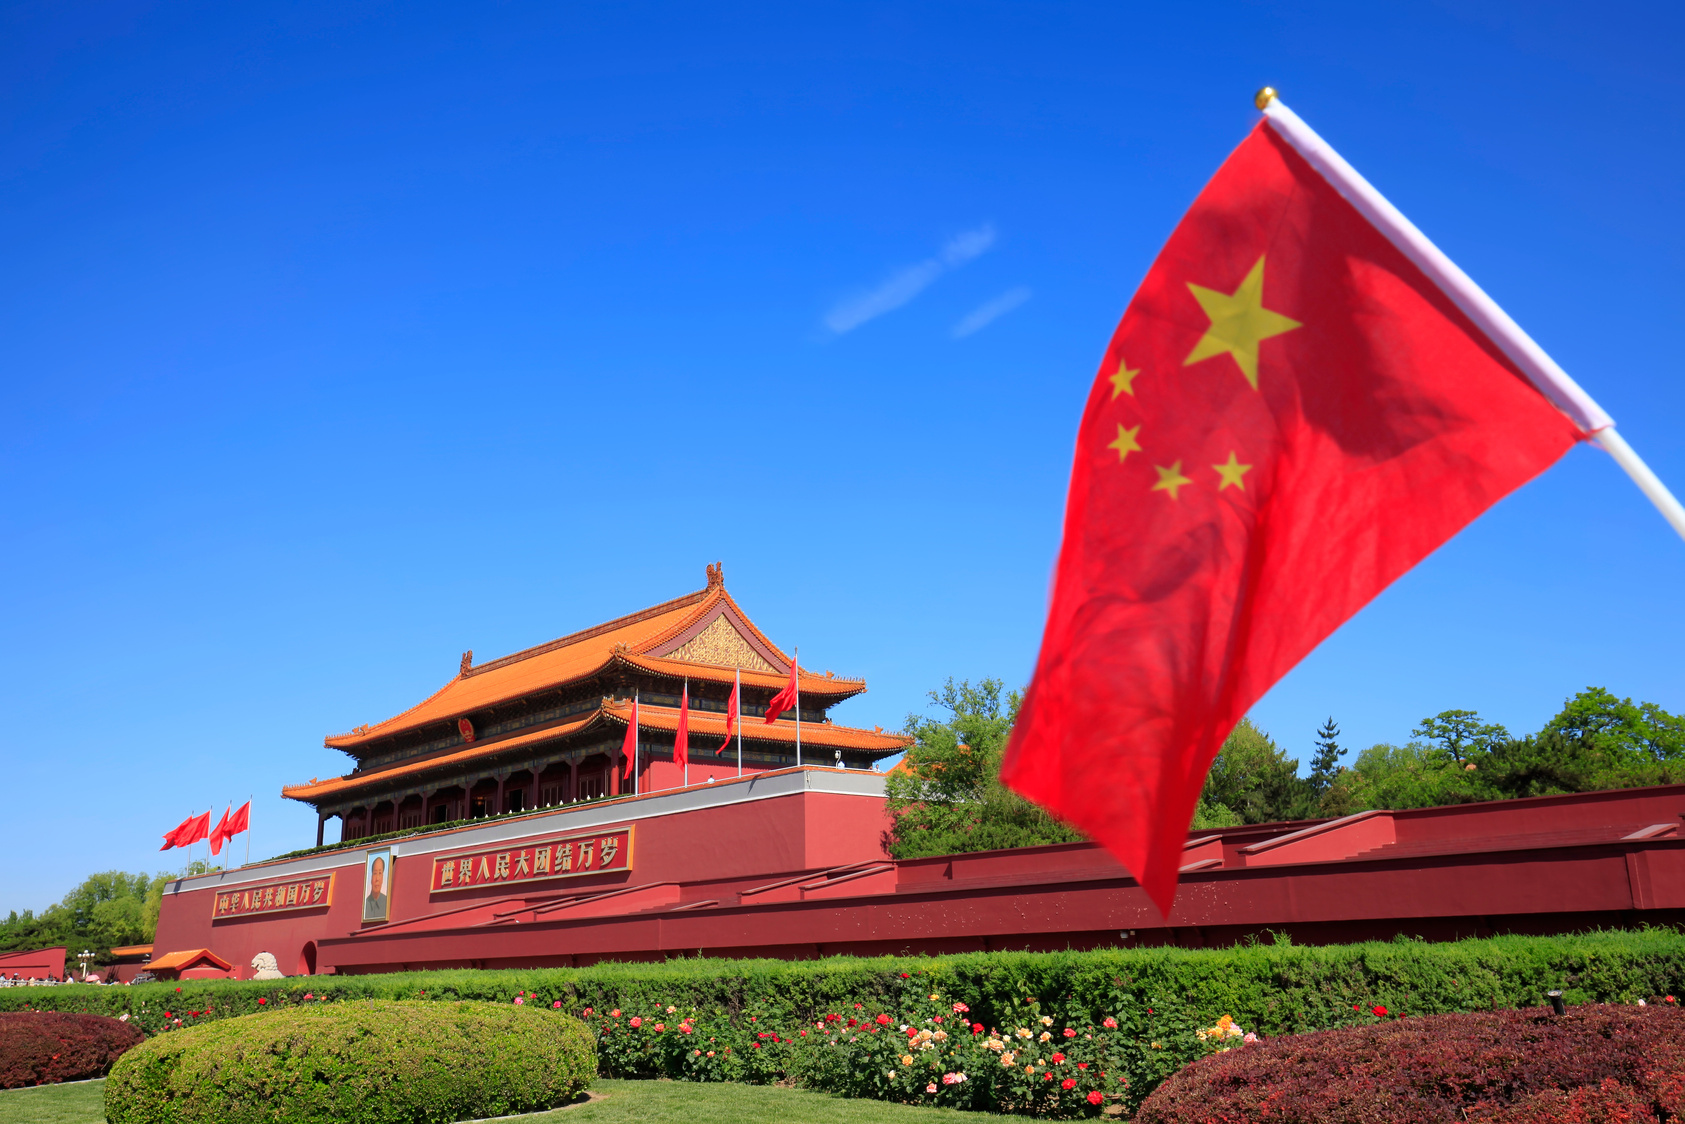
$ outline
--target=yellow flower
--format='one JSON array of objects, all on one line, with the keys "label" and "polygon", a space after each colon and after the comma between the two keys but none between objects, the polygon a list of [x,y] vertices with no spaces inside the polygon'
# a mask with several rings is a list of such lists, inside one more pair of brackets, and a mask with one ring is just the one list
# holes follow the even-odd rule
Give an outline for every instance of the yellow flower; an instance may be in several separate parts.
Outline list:
[{"label": "yellow flower", "polygon": [[1007,1051],[1001,1055],[1001,1062],[1003,1066],[1010,1066],[1015,1064],[1016,1057],[1015,1053],[1011,1051]]},{"label": "yellow flower", "polygon": [[1004,1048],[1004,1043],[1001,1039],[994,1037],[990,1037],[984,1044],[985,1048],[992,1050],[999,1051]]},{"label": "yellow flower", "polygon": [[940,997],[939,995],[934,993],[929,996],[929,1000],[933,1002],[939,1001]]},{"label": "yellow flower", "polygon": [[1052,1018],[1044,1015],[1040,1020],[1041,1025],[1046,1026],[1051,1026],[1053,1022]]},{"label": "yellow flower", "polygon": [[913,1063],[913,1058],[909,1055],[902,1055],[900,1059],[901,1064],[905,1067],[910,1067]]},{"label": "yellow flower", "polygon": [[1036,1071],[1034,1065],[1026,1065],[1024,1072],[1027,1074],[1032,1074]]},{"label": "yellow flower", "polygon": [[1044,1031],[1039,1037],[1039,1041],[1046,1042],[1051,1040],[1052,1036],[1050,1032]]},{"label": "yellow flower", "polygon": [[1032,1037],[1033,1033],[1032,1031],[1026,1028],[1020,1028],[1015,1031],[1017,1037],[1025,1039]]},{"label": "yellow flower", "polygon": [[1163,1049],[1160,1043],[1155,1041],[1150,1044],[1152,1049]]}]

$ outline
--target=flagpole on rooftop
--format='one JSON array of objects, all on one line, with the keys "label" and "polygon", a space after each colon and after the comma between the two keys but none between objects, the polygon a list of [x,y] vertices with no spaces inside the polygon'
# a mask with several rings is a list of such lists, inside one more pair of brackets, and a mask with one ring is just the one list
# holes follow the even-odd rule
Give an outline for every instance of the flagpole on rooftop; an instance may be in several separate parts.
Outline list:
[{"label": "flagpole on rooftop", "polygon": [[255,794],[248,796],[247,826],[246,829],[247,838],[246,853],[246,859],[242,866],[249,865],[250,859],[250,845],[251,841],[250,818],[250,810],[249,806]]},{"label": "flagpole on rooftop", "polygon": [[742,774],[742,729],[741,671],[739,667],[736,671],[735,686],[735,694],[738,701],[738,709],[739,715],[736,729],[737,751],[737,774],[740,778]]},{"label": "flagpole on rooftop", "polygon": [[799,768],[802,764],[801,741],[800,687],[799,674],[799,647],[793,649],[793,658],[794,678],[796,686],[795,699],[796,725],[796,763]]},{"label": "flagpole on rooftop", "polygon": [[1615,460],[1679,535],[1685,539],[1685,508],[1616,430],[1612,419],[1494,300],[1319,135],[1280,100],[1277,90],[1264,86],[1253,99],[1275,129],[1309,164],[1433,281],[1526,376],[1554,404]]}]

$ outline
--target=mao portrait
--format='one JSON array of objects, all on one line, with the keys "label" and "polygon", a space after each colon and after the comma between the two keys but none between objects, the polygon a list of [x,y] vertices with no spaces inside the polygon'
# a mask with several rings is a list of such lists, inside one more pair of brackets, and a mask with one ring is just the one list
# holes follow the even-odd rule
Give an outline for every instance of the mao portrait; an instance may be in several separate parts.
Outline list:
[{"label": "mao portrait", "polygon": [[369,851],[366,856],[366,867],[363,921],[383,921],[389,918],[389,889],[392,866],[391,848]]}]

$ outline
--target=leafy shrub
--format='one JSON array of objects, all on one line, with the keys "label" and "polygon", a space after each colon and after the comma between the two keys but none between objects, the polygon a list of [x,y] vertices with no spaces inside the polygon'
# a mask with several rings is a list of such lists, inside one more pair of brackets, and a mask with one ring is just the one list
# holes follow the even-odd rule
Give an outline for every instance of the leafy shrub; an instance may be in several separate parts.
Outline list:
[{"label": "leafy shrub", "polygon": [[1267,1118],[1286,1124],[1415,1124],[1472,1120],[1511,1124],[1552,1121],[1654,1120],[1662,1099],[1676,1097],[1679,1079],[1685,1076],[1685,1016],[1675,1007],[1648,1008],[1601,1006],[1576,1008],[1560,1018],[1543,1009],[1388,1019],[1369,1026],[1303,1035],[1231,1051],[1186,1067],[1166,1081],[1142,1104],[1137,1119],[1144,1124],[1236,1124]]},{"label": "leafy shrub", "polygon": [[99,1077],[123,1054],[145,1039],[142,1031],[116,1019],[97,1015],[47,1012],[0,1013],[0,1088],[7,1089]]},{"label": "leafy shrub", "polygon": [[111,1124],[279,1124],[352,1119],[369,1124],[421,1124],[522,1113],[554,1107],[575,1098],[596,1073],[591,1037],[580,1022],[559,1013],[488,1004],[360,1001],[355,1003],[307,1006],[218,1021],[155,1037],[123,1056],[106,1085],[106,1115]]}]

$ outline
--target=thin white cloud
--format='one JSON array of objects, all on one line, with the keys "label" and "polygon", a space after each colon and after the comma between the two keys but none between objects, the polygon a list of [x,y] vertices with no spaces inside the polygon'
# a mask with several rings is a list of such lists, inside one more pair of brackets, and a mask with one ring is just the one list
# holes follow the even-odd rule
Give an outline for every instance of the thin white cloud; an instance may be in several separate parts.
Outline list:
[{"label": "thin white cloud", "polygon": [[1020,306],[1030,299],[1032,292],[1028,287],[1018,286],[986,302],[961,319],[952,330],[953,339],[962,339],[982,329],[995,320]]},{"label": "thin white cloud", "polygon": [[825,327],[840,335],[908,303],[946,271],[963,265],[987,251],[996,239],[993,226],[986,224],[978,229],[960,234],[949,241],[937,256],[900,270],[872,290],[837,304],[824,317]]}]

